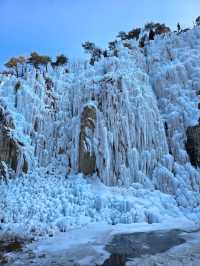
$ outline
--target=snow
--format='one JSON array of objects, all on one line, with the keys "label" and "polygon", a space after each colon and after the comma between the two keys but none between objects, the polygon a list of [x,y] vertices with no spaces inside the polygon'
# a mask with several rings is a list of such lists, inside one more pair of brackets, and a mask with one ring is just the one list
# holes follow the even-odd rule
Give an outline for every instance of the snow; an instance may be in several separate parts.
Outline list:
[{"label": "snow", "polygon": [[127,224],[109,225],[106,223],[93,223],[78,229],[72,229],[65,233],[60,233],[52,238],[39,240],[35,246],[35,242],[33,245],[36,249],[38,253],[46,251],[46,252],[50,252],[54,253],[63,251],[68,249],[76,245],[82,245],[94,242],[93,243],[105,245],[109,242],[114,235],[119,234],[129,234],[137,232],[150,232],[162,230],[171,230],[175,229],[186,230],[194,230],[196,225],[192,222],[185,219],[176,219],[170,220],[170,219],[160,224],[154,224],[150,225],[145,223],[131,224]]},{"label": "snow", "polygon": [[[129,234],[137,232],[169,231],[177,228],[181,230],[190,231],[195,229],[194,223],[183,220],[176,219],[170,220],[170,219],[161,224],[156,224],[148,225],[144,223],[132,224],[127,225],[123,224],[113,225],[109,225],[106,223],[93,223],[77,229],[72,229],[65,233],[59,233],[55,236],[47,239],[41,239],[29,245],[25,248],[35,255],[34,263],[37,265],[45,265],[45,263],[52,266],[51,261],[53,257],[57,264],[62,262],[62,257],[66,265],[68,265],[68,261],[72,263],[73,262],[83,266],[90,265],[100,265],[111,255],[106,251],[105,247],[114,236],[120,234]],[[44,257],[43,264],[41,264],[41,257]]]},{"label": "snow", "polygon": [[[84,62],[70,64],[70,73],[66,74],[62,67],[54,70],[49,65],[47,73],[39,73],[37,78],[35,70],[30,69],[24,79],[0,75],[0,106],[5,109],[8,119],[14,120],[15,128],[10,131],[13,137],[24,144],[20,154],[16,177],[8,182],[0,181],[0,212],[1,230],[5,232],[20,232],[33,235],[49,235],[90,224],[104,221],[108,224],[128,224],[144,222],[148,224],[165,222],[172,219],[192,220],[199,224],[200,214],[200,170],[192,167],[185,149],[186,133],[187,127],[198,123],[200,112],[198,108],[200,83],[200,28],[196,28],[181,34],[171,33],[157,37],[155,41],[147,44],[145,51],[135,46],[130,50],[118,42],[119,56],[105,58],[91,66]],[[93,141],[89,149],[95,152],[98,175],[86,177],[78,172],[80,120],[84,106],[91,106],[95,108],[97,116]],[[27,176],[21,172],[23,156],[24,155],[30,166]],[[45,82],[48,77],[53,83],[52,88],[48,90]],[[21,85],[16,94],[14,86],[18,80]],[[168,130],[163,128],[166,121]]]}]

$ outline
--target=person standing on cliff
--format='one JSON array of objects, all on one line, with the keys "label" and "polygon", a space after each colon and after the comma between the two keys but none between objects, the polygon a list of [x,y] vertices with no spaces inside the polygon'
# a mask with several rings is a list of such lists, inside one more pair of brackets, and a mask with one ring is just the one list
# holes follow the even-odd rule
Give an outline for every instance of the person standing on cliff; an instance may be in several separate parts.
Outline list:
[{"label": "person standing on cliff", "polygon": [[177,23],[177,29],[179,33],[181,30],[181,28],[180,23]]}]

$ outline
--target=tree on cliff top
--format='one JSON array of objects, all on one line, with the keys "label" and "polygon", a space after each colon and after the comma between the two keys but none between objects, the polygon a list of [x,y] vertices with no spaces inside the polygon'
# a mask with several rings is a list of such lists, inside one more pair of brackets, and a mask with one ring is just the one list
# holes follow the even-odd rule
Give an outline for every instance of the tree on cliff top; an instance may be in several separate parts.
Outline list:
[{"label": "tree on cliff top", "polygon": [[30,58],[29,56],[28,62],[34,66],[36,68],[37,68],[41,65],[45,66],[46,68],[47,71],[47,67],[48,63],[52,62],[51,61],[51,58],[49,56],[41,55],[40,55],[36,52],[32,52]]},{"label": "tree on cliff top", "polygon": [[88,41],[84,43],[83,42],[82,46],[84,49],[86,53],[90,54],[91,58],[90,59],[90,64],[93,65],[94,65],[95,61],[99,61],[102,55],[102,50],[100,48],[96,47],[97,46],[93,43]]},{"label": "tree on cliff top", "polygon": [[58,55],[56,58],[56,62],[55,62],[57,66],[61,66],[67,64],[68,63],[68,59],[65,55],[61,54],[62,55]]},{"label": "tree on cliff top", "polygon": [[54,67],[63,66],[67,64],[69,60],[64,54],[61,54],[56,57],[56,61],[51,63],[52,67]]},{"label": "tree on cliff top", "polygon": [[20,67],[21,65],[22,73],[22,77],[23,75],[23,66],[26,61],[26,59],[22,56],[18,56],[20,57],[13,57],[4,65],[8,68],[12,70],[13,70],[17,77],[19,77],[19,73]]}]

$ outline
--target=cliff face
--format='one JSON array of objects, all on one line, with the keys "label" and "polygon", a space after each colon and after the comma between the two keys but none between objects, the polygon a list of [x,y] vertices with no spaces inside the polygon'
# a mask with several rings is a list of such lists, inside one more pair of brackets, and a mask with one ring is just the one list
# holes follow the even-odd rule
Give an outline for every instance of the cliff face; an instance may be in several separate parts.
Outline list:
[{"label": "cliff face", "polygon": [[[113,185],[122,184],[129,185],[134,182],[146,183],[152,174],[154,169],[163,156],[168,154],[168,148],[162,119],[159,112],[156,99],[151,87],[148,75],[145,71],[144,66],[135,61],[142,59],[144,64],[144,57],[140,51],[136,50],[131,54],[126,54],[121,56],[127,63],[115,58],[110,58],[99,63],[94,69],[89,68],[79,76],[71,73],[67,78],[61,70],[56,73],[49,71],[44,79],[41,75],[38,80],[33,79],[21,80],[21,89],[12,97],[17,97],[17,107],[11,102],[8,106],[16,116],[21,116],[21,120],[16,118],[16,127],[15,131],[19,138],[25,138],[25,144],[29,153],[30,161],[30,170],[37,166],[46,166],[54,160],[62,160],[67,173],[80,171],[87,175],[97,174],[106,185]],[[8,78],[2,85],[2,94],[9,99],[14,92],[12,87],[8,83],[12,80],[13,84],[17,81]],[[46,86],[46,79],[51,80],[52,87]]]},{"label": "cliff face", "polygon": [[[187,136],[191,144],[192,135],[187,129],[192,128],[198,124],[199,114],[198,104],[199,100],[200,81],[199,77],[200,65],[199,51],[200,43],[200,31],[198,27],[187,32],[179,34],[171,33],[157,37],[154,41],[147,43],[144,49],[138,48],[132,40],[129,44],[129,48],[124,47],[122,42],[118,42],[118,57],[109,57],[103,59],[92,66],[82,64],[70,66],[70,73],[66,74],[63,68],[59,67],[53,70],[49,65],[48,71],[43,74],[31,69],[24,78],[17,79],[12,76],[1,75],[0,91],[1,103],[0,160],[5,162],[7,166],[19,175],[28,172],[30,176],[36,171],[45,170],[47,175],[51,166],[62,170],[62,174],[76,178],[76,174],[81,172],[85,175],[97,177],[107,186],[122,186],[130,187],[134,184],[138,184],[147,189],[157,189],[162,192],[173,196],[179,206],[197,210],[200,205],[200,174],[198,169],[192,167],[187,151]],[[20,81],[20,88],[16,93],[14,85]],[[194,138],[199,138],[197,133]]]},{"label": "cliff face", "polygon": [[8,167],[10,167],[15,173],[15,175],[19,175],[22,170],[25,173],[29,172],[28,171],[28,164],[25,157],[23,150],[23,144],[18,141],[12,134],[15,128],[12,118],[4,109],[2,106],[0,109],[0,157],[0,161],[6,163]]}]

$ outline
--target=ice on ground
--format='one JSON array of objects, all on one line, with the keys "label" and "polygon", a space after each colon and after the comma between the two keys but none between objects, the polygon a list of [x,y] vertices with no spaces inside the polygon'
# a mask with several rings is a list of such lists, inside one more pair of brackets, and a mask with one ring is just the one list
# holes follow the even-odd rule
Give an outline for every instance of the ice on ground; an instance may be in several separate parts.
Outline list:
[{"label": "ice on ground", "polygon": [[78,229],[72,229],[64,233],[60,233],[55,236],[48,239],[41,239],[26,246],[27,247],[23,251],[9,260],[15,265],[19,262],[23,265],[27,265],[31,261],[32,265],[55,265],[62,265],[62,263],[69,266],[73,264],[86,266],[91,265],[100,265],[111,255],[105,248],[114,236],[118,234],[130,234],[138,232],[150,232],[165,231],[167,232],[177,228],[181,230],[190,231],[195,229],[194,223],[183,220],[176,219],[170,220],[170,219],[160,224],[154,224],[150,225],[145,223],[125,225],[126,224],[110,225],[100,222],[87,225]]},{"label": "ice on ground", "polygon": [[[87,180],[81,176],[73,176],[66,178],[65,176],[51,175],[43,173],[37,175],[35,171],[33,175],[26,176],[11,180],[6,184],[1,184],[1,198],[2,196],[0,217],[2,222],[1,229],[8,232],[11,230],[21,231],[25,234],[39,235],[45,233],[51,235],[60,231],[64,232],[74,227],[79,227],[89,223],[105,221],[109,224],[115,224],[122,223],[126,224],[143,222],[150,223],[156,223],[163,222],[171,217],[186,219],[187,215],[179,209],[175,199],[171,196],[155,190],[144,189],[140,184],[134,184],[128,188],[118,187],[108,187],[103,184],[95,177]],[[194,218],[198,222],[199,217],[198,212]],[[188,219],[190,218],[188,213]]]}]

